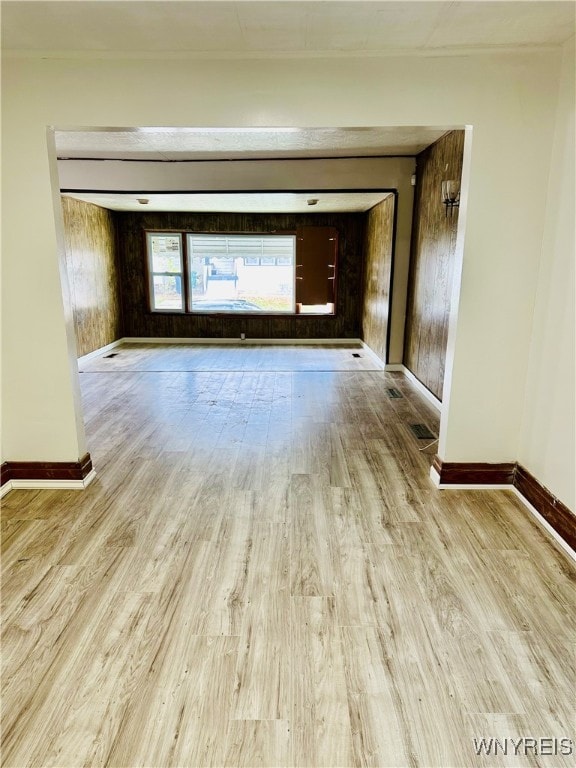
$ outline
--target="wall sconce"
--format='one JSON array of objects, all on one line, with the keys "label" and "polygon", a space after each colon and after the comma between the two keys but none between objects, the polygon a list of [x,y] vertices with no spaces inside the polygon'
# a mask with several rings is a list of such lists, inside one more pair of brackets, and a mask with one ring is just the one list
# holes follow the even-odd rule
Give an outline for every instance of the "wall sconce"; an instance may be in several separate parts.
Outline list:
[{"label": "wall sconce", "polygon": [[446,208],[446,216],[448,216],[448,210],[451,216],[453,212],[453,209],[459,207],[460,197],[460,182],[455,180],[446,180],[442,182],[442,201]]}]

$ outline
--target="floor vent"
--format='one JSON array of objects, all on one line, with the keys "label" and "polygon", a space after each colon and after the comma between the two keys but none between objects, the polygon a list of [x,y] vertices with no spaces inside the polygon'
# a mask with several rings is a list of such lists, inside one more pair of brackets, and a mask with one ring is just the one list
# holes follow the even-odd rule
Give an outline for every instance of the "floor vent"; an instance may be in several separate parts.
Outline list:
[{"label": "floor vent", "polygon": [[358,353],[352,353],[353,358],[354,357],[359,358],[362,356]]},{"label": "floor vent", "polygon": [[387,388],[388,397],[393,398],[402,398],[403,396],[402,394],[398,389],[394,388]]},{"label": "floor vent", "polygon": [[117,356],[120,353],[111,353],[111,354],[104,356],[103,355],[103,359],[113,358]]},{"label": "floor vent", "polygon": [[423,424],[411,424],[410,428],[414,435],[419,439],[434,439],[437,437]]}]

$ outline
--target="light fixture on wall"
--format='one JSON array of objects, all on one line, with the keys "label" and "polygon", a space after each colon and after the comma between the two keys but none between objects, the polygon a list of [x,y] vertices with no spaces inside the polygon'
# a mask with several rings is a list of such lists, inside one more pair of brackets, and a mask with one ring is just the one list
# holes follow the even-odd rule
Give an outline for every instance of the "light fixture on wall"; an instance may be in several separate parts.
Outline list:
[{"label": "light fixture on wall", "polygon": [[452,216],[453,209],[459,207],[460,197],[460,182],[455,180],[445,180],[441,182],[442,188],[442,201],[445,206],[446,216],[448,216],[448,210]]}]

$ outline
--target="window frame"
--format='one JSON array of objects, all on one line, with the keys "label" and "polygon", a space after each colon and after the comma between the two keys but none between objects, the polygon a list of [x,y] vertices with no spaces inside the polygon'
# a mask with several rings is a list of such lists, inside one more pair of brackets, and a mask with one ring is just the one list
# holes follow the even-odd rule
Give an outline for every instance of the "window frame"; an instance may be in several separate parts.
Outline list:
[{"label": "window frame", "polygon": [[[148,294],[148,304],[150,311],[155,314],[186,314],[188,311],[187,270],[187,260],[185,250],[185,241],[186,239],[181,231],[167,230],[158,230],[145,230],[145,243],[147,274]],[[153,256],[151,246],[151,240],[153,236],[170,237],[177,237],[180,244],[180,272],[158,272],[153,270]],[[157,276],[172,277],[180,277],[181,285],[181,293],[182,305],[180,309],[174,308],[159,308],[155,307],[155,302],[154,279]]]},{"label": "window frame", "polygon": [[[337,314],[337,292],[340,255],[339,251],[340,239],[336,229],[336,247],[334,271],[334,299],[331,312],[301,312],[298,307],[296,282],[298,278],[297,267],[298,254],[297,250],[298,233],[296,229],[248,232],[244,231],[217,231],[189,229],[165,229],[157,228],[151,229],[143,228],[144,236],[145,262],[148,273],[148,306],[151,314],[173,314],[203,317],[217,316],[262,318],[267,317],[330,317],[335,318]],[[210,235],[255,237],[262,236],[295,236],[294,267],[294,310],[275,312],[269,310],[241,312],[237,311],[215,310],[200,311],[192,309],[192,294],[190,281],[191,277],[188,260],[188,235]],[[180,238],[182,258],[182,272],[169,274],[180,275],[183,285],[183,309],[155,309],[153,305],[153,275],[162,273],[151,273],[151,258],[148,245],[149,237],[154,235],[175,235]]]}]

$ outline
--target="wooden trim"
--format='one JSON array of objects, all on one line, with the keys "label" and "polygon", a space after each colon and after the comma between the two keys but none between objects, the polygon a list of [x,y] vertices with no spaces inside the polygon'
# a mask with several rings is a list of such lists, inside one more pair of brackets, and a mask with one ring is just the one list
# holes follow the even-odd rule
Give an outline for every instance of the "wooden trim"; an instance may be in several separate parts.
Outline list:
[{"label": "wooden trim", "polygon": [[0,486],[10,481],[19,480],[69,480],[82,481],[92,472],[93,468],[90,454],[86,453],[78,462],[4,462],[2,466]]},{"label": "wooden trim", "polygon": [[0,487],[3,486],[11,480],[10,473],[10,467],[8,462],[3,462],[0,468]]},{"label": "wooden trim", "polygon": [[563,502],[556,497],[521,465],[517,465],[513,484],[516,489],[570,547],[576,551],[576,517]]},{"label": "wooden trim", "polygon": [[438,474],[440,484],[469,485],[513,485],[516,462],[504,463],[450,463],[444,462],[436,455],[433,461],[432,467]]},{"label": "wooden trim", "polygon": [[532,506],[551,527],[572,549],[576,552],[576,517],[565,504],[556,497],[529,472],[518,463],[502,463],[498,464],[480,463],[445,463],[436,455],[433,460],[432,468],[438,475],[440,485],[484,485],[488,486],[501,485],[511,485]]}]

